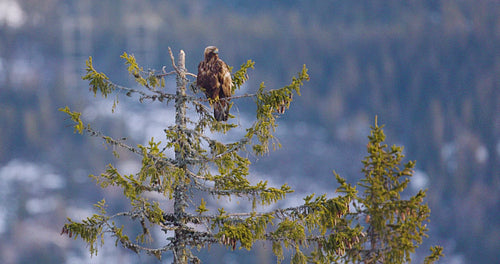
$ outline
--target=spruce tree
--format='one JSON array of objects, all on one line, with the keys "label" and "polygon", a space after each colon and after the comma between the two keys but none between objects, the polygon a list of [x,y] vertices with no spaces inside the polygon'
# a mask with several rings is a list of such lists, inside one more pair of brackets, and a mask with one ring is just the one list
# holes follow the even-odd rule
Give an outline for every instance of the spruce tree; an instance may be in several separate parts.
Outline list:
[{"label": "spruce tree", "polygon": [[[102,138],[106,144],[122,148],[136,154],[142,161],[141,170],[126,176],[110,163],[102,175],[90,175],[101,187],[118,186],[132,209],[111,215],[106,212],[107,204],[104,199],[96,203],[97,213],[80,221],[69,219],[62,229],[63,234],[84,240],[89,246],[91,256],[97,254],[99,245],[105,242],[104,234],[109,233],[115,238],[115,242],[137,253],[144,252],[160,259],[166,254],[173,254],[173,263],[201,263],[192,249],[208,248],[211,244],[221,244],[232,250],[244,248],[250,250],[257,240],[269,241],[278,263],[284,259],[284,248],[292,250],[291,263],[401,263],[410,261],[410,255],[421,242],[427,230],[424,223],[429,218],[429,208],[422,202],[426,192],[421,192],[407,200],[402,200],[400,193],[406,188],[415,163],[411,162],[399,168],[402,159],[401,148],[386,149],[383,132],[376,123],[369,138],[368,157],[363,161],[365,177],[359,185],[365,192],[360,196],[356,188],[334,173],[339,186],[334,197],[312,194],[304,198],[304,204],[296,207],[275,209],[263,212],[258,209],[278,202],[294,191],[286,184],[277,188],[269,186],[265,180],[252,185],[248,179],[250,162],[245,153],[264,155],[280,145],[272,135],[277,127],[276,118],[288,108],[293,99],[293,94],[300,95],[300,88],[309,77],[305,65],[286,87],[268,90],[262,83],[255,94],[233,95],[248,78],[247,71],[255,65],[250,59],[233,74],[234,86],[232,100],[248,97],[254,99],[256,106],[256,119],[251,126],[245,129],[245,135],[237,141],[225,143],[208,136],[208,132],[224,134],[238,127],[236,123],[215,121],[208,102],[201,94],[195,82],[196,75],[186,70],[184,52],[180,51],[177,62],[169,48],[172,71],[145,71],[137,63],[133,55],[122,54],[129,71],[141,88],[130,88],[116,84],[95,69],[91,57],[87,62],[86,75],[82,78],[88,81],[92,92],[106,97],[114,92],[122,92],[131,97],[136,96],[141,103],[158,102],[170,108],[173,100],[176,113],[175,122],[165,129],[165,142],[152,140],[146,145],[129,146],[125,141],[112,138],[84,123],[80,113],[72,111],[67,107],[59,109],[68,114],[74,123],[75,132],[84,133]],[[228,212],[224,208],[208,209],[206,199],[216,199],[242,197],[248,198],[251,210],[247,212]],[[158,228],[166,234],[161,247],[152,248],[152,228]],[[173,201],[173,208],[162,208],[158,201],[144,194],[152,192]],[[165,78],[170,75],[176,75],[176,93],[168,93],[165,87]],[[125,232],[130,229],[119,224],[121,218],[130,219],[140,232],[133,234]],[[441,256],[441,247],[435,247],[426,261],[431,264]],[[188,118],[187,109],[197,112],[194,118]],[[174,156],[170,157],[165,153],[173,149]],[[113,103],[113,110],[118,102],[117,98]]]}]

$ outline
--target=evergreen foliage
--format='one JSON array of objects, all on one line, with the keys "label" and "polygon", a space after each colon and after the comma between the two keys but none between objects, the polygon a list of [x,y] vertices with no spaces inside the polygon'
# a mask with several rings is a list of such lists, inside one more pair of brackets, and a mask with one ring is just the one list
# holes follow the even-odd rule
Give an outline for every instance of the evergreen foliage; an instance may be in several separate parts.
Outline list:
[{"label": "evergreen foliage", "polygon": [[[368,155],[363,161],[365,178],[357,185],[365,191],[360,196],[356,187],[349,184],[337,174],[333,173],[339,186],[335,191],[338,195],[334,198],[312,194],[304,198],[304,204],[296,207],[275,209],[267,212],[260,212],[257,205],[268,206],[286,198],[293,190],[285,184],[278,188],[269,186],[265,180],[252,185],[248,180],[250,161],[243,154],[249,151],[262,156],[280,145],[272,135],[277,127],[276,117],[289,107],[294,94],[300,95],[300,88],[309,78],[305,65],[288,86],[268,91],[262,82],[256,94],[234,95],[232,99],[247,97],[253,98],[256,104],[256,121],[246,130],[246,134],[239,141],[224,143],[207,136],[206,131],[225,133],[238,126],[232,123],[219,122],[214,119],[206,100],[198,94],[194,75],[185,69],[185,55],[181,50],[177,63],[169,48],[173,71],[145,71],[137,63],[133,55],[122,54],[128,70],[142,89],[124,87],[116,84],[94,69],[91,57],[87,62],[87,74],[82,78],[89,81],[91,92],[105,97],[116,91],[123,91],[128,96],[137,95],[140,103],[146,100],[164,102],[175,101],[176,122],[164,130],[166,143],[151,139],[147,146],[139,145],[135,147],[105,135],[84,124],[78,112],[73,112],[67,107],[59,109],[69,115],[74,124],[75,131],[101,137],[107,144],[124,148],[138,155],[142,160],[141,168],[136,174],[124,175],[110,163],[102,175],[90,175],[102,188],[118,186],[130,203],[130,210],[110,215],[106,211],[106,203],[104,199],[95,205],[99,212],[81,221],[68,219],[61,232],[82,239],[89,245],[91,255],[97,254],[99,244],[104,244],[104,234],[109,233],[115,238],[115,243],[138,253],[142,251],[159,259],[168,252],[172,252],[175,263],[199,263],[200,259],[193,254],[192,249],[208,247],[212,244],[222,244],[232,250],[245,248],[249,251],[257,240],[269,240],[279,263],[285,259],[284,248],[292,250],[291,263],[343,263],[347,262],[380,263],[402,263],[410,261],[410,255],[421,243],[427,229],[424,223],[429,217],[429,208],[423,202],[425,190],[406,200],[401,199],[401,193],[407,186],[415,162],[410,162],[399,168],[403,157],[401,147],[386,148],[382,129],[376,123],[369,138]],[[218,198],[247,197],[252,203],[251,211],[240,213],[228,212],[222,207],[214,211],[210,210],[205,199]],[[247,71],[255,65],[248,60],[232,77],[237,90],[248,78]],[[164,246],[152,248],[151,228],[158,228],[165,233]],[[119,226],[120,218],[129,218],[141,228],[138,234],[126,233],[124,226]],[[162,208],[158,202],[145,194],[156,193],[174,201],[174,208]],[[177,89],[175,94],[166,93],[165,77],[169,75],[176,75]],[[425,262],[430,264],[440,258],[442,249],[436,246]],[[188,103],[197,111],[197,119],[189,118],[186,113]],[[195,192],[206,194],[198,203],[192,198]],[[175,151],[175,157],[169,157],[165,154],[168,149]],[[113,110],[118,102],[115,98]],[[187,94],[188,87],[193,94]]]}]

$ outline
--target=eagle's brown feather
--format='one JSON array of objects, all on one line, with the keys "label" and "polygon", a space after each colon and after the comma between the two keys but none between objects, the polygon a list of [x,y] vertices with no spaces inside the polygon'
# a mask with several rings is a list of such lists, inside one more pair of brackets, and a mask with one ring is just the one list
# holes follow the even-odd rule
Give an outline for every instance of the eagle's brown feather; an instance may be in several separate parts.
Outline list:
[{"label": "eagle's brown feather", "polygon": [[[229,98],[232,94],[232,79],[228,65],[218,57],[218,50],[215,46],[210,46],[205,49],[204,55],[204,59],[198,66],[197,85],[203,89],[207,97],[213,101],[214,113],[215,119],[219,121],[227,121],[229,112]],[[228,98],[225,100],[219,100],[223,98]]]}]

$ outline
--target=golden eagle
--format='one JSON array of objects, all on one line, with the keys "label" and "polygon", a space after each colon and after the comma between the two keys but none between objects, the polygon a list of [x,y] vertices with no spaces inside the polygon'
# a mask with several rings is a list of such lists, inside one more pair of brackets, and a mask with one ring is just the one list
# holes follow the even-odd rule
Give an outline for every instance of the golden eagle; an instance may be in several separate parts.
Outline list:
[{"label": "golden eagle", "polygon": [[[228,65],[218,57],[218,49],[214,46],[209,46],[205,48],[204,55],[204,60],[200,62],[198,66],[197,85],[203,89],[207,98],[213,103],[214,111],[214,118],[218,121],[227,121],[229,113],[229,101],[232,94],[232,79]],[[219,99],[228,98],[224,100]]]}]

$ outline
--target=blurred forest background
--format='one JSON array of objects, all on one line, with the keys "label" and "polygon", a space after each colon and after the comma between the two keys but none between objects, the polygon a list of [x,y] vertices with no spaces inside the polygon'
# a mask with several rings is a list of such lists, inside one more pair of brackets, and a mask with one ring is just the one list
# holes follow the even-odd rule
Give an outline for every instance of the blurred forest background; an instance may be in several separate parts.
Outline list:
[{"label": "blurred forest background", "polygon": [[[187,69],[195,74],[205,46],[216,45],[223,60],[237,69],[249,58],[257,63],[243,92],[254,92],[263,80],[268,88],[282,88],[306,63],[311,79],[279,122],[277,135],[283,147],[266,157],[254,160],[253,174],[278,185],[286,182],[297,191],[297,199],[309,193],[331,193],[336,186],[332,172],[333,168],[352,183],[361,177],[361,160],[365,153],[369,128],[378,114],[379,124],[385,124],[389,142],[404,146],[407,160],[417,160],[417,170],[411,184],[413,190],[428,188],[427,200],[431,209],[430,238],[424,241],[423,251],[433,244],[444,246],[446,256],[439,263],[500,263],[500,2],[495,0],[423,1],[302,1],[174,0],[120,1],[0,0],[0,261],[5,263],[159,263],[156,259],[145,255],[137,256],[108,242],[97,257],[90,258],[84,244],[58,235],[67,216],[77,219],[92,214],[92,204],[103,198],[120,204],[120,192],[112,189],[101,190],[86,175],[101,173],[107,163],[117,163],[122,170],[133,172],[140,161],[124,152],[117,161],[99,139],[74,134],[65,115],[56,110],[67,105],[73,110],[83,112],[83,119],[115,137],[128,137],[130,142],[145,144],[152,135],[161,140],[163,128],[173,119],[172,104],[140,104],[119,95],[120,103],[115,114],[111,114],[112,97],[106,101],[92,96],[85,81],[81,80],[87,57],[93,56],[96,70],[104,72],[116,83],[133,85],[119,56],[124,52],[134,54],[142,67],[158,69],[170,65],[167,48],[186,51]],[[253,252],[232,252],[216,247],[201,253],[207,263],[272,263],[268,248],[257,244]],[[252,101],[237,101],[233,110],[239,123],[253,118]],[[173,80],[167,82],[167,89],[172,89]]]}]

